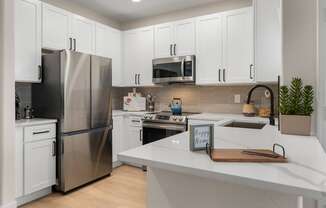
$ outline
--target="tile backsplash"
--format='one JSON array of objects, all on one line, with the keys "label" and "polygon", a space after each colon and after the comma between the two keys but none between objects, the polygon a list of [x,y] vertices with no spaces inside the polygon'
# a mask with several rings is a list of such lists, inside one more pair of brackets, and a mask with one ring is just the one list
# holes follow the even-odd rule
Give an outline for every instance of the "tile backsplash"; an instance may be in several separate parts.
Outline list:
[{"label": "tile backsplash", "polygon": [[15,85],[16,91],[16,95],[18,95],[20,99],[20,115],[24,116],[24,108],[28,106],[32,106],[32,84],[26,83],[16,83]]},{"label": "tile backsplash", "polygon": [[[245,103],[247,99],[248,93],[253,86],[205,86],[183,85],[171,85],[162,87],[141,88],[137,89],[144,95],[148,95],[146,94],[151,93],[155,96],[156,106],[156,110],[169,110],[168,106],[172,99],[173,98],[181,98],[183,102],[183,111],[192,112],[200,112],[223,113],[242,113],[242,109],[243,103]],[[269,98],[264,97],[265,91],[264,89],[258,89],[253,94],[252,100],[254,101],[256,105],[261,106],[261,105],[269,107],[270,103]],[[277,106],[277,85],[272,85],[270,86],[273,90],[276,98],[275,101],[275,106]],[[234,104],[234,95],[240,95],[241,99],[241,104]]]},{"label": "tile backsplash", "polygon": [[[142,93],[143,97],[150,93],[154,94],[155,100],[156,110],[161,110],[165,111],[170,110],[168,106],[172,98],[181,98],[183,102],[183,111],[192,112],[238,113],[242,113],[242,105],[246,102],[248,93],[253,86],[206,86],[184,85],[179,85],[174,85],[153,87],[147,87],[137,88],[137,91]],[[16,92],[21,100],[21,114],[26,106],[32,106],[32,84],[16,83]],[[112,99],[113,109],[123,109],[123,96],[127,96],[128,92],[132,92],[132,88],[120,88],[114,87],[112,91]],[[269,99],[264,96],[265,89],[258,89],[253,95],[253,99],[256,105],[265,105],[269,106]],[[241,99],[241,104],[234,104],[234,95],[240,95]],[[274,92],[276,97],[275,102],[275,106],[277,106],[277,85],[270,85]]]}]

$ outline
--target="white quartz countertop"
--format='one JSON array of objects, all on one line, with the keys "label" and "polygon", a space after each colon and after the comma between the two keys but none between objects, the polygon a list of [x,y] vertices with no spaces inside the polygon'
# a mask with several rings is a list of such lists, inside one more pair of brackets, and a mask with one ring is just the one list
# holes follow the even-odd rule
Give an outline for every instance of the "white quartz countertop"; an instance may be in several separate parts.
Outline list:
[{"label": "white quartz countertop", "polygon": [[[244,121],[253,122],[264,122],[268,123],[269,122],[269,118],[255,117],[246,117],[242,114],[232,114],[214,113],[202,113],[200,114],[196,114],[188,116],[188,119],[193,120],[200,120],[215,121],[219,121],[227,119],[231,119]],[[277,118],[275,118],[275,119],[277,123]]]},{"label": "white quartz countertop", "polygon": [[134,116],[142,116],[146,114],[147,113],[149,112],[145,111],[136,111],[138,112],[134,111],[136,112],[131,111],[115,110],[113,110],[112,113],[113,116],[123,116],[127,115]]},{"label": "white quartz countertop", "polygon": [[[271,149],[274,143],[279,143],[285,147],[289,163],[284,164],[272,163],[219,163],[211,161],[208,155],[204,152],[191,152],[189,149],[189,133],[187,132],[170,137],[144,146],[118,154],[119,161],[135,163],[139,164],[197,176],[230,182],[258,188],[273,190],[296,195],[309,197],[315,199],[326,199],[326,155],[321,145],[316,137],[310,137],[286,135],[282,135],[278,132],[277,127],[267,125],[261,130],[250,129],[230,128],[218,126],[215,127],[215,148],[266,148]],[[192,116],[202,120],[204,118],[211,120],[217,118],[220,124],[237,118],[233,116],[223,119],[218,119],[218,116],[204,116],[202,115]]]},{"label": "white quartz countertop", "polygon": [[53,119],[45,119],[39,118],[35,118],[33,119],[27,119],[17,120],[15,121],[16,125],[16,127],[18,127],[33,126],[38,125],[44,125],[48,124],[57,123],[57,120]]}]

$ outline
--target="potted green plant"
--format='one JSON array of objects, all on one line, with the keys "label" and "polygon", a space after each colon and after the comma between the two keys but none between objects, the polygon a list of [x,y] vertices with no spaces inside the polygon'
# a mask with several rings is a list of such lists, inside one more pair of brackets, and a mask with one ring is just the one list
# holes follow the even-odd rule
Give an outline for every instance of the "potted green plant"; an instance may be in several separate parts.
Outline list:
[{"label": "potted green plant", "polygon": [[280,120],[281,134],[305,135],[303,136],[311,135],[311,116],[314,110],[313,108],[314,96],[314,92],[313,87],[309,85],[303,86],[302,79],[298,78],[294,78],[291,83],[290,87],[286,86],[282,86],[280,89],[280,104],[279,108],[281,113]]}]

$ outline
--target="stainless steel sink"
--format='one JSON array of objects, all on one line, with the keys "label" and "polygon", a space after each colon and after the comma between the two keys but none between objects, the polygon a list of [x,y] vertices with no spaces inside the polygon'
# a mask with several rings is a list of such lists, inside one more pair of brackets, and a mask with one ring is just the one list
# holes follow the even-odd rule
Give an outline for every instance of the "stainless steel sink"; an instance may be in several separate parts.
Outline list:
[{"label": "stainless steel sink", "polygon": [[263,129],[266,125],[266,123],[259,123],[243,122],[233,121],[233,122],[225,124],[225,125],[222,126],[224,127],[239,128],[256,129]]}]

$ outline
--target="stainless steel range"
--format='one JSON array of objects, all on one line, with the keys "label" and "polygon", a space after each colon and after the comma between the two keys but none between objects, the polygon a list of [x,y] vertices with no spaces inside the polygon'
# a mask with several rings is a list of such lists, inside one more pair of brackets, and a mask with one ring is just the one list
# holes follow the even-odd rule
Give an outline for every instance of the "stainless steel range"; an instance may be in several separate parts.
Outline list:
[{"label": "stainless steel range", "polygon": [[184,113],[181,115],[174,115],[173,116],[171,112],[161,112],[159,113],[153,113],[145,114],[143,118],[142,133],[143,131],[143,145],[157,141],[165,138],[171,136],[187,131],[188,119],[186,117],[195,113]]}]

